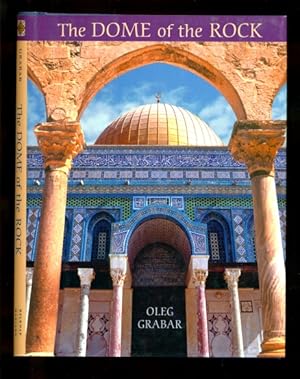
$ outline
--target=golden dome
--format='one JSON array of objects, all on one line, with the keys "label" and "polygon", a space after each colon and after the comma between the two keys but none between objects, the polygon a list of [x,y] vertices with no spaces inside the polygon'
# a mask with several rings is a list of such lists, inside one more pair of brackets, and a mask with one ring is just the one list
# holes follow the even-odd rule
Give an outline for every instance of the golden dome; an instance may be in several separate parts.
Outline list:
[{"label": "golden dome", "polygon": [[153,104],[143,105],[136,108],[124,114],[115,120],[100,134],[95,143],[97,145],[170,145],[223,146],[223,142],[209,126],[197,116],[186,110],[180,107],[175,106],[158,102]]}]

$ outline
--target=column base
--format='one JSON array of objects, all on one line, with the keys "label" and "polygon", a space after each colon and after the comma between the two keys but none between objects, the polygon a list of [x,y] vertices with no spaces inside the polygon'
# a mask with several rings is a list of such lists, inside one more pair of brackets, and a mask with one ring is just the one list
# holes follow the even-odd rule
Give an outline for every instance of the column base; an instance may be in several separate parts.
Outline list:
[{"label": "column base", "polygon": [[30,357],[37,357],[42,356],[51,357],[55,357],[55,354],[52,352],[29,352],[31,353],[27,353],[23,356]]},{"label": "column base", "polygon": [[275,337],[263,342],[261,346],[262,350],[261,353],[257,356],[260,358],[284,358],[285,356],[285,337]]}]

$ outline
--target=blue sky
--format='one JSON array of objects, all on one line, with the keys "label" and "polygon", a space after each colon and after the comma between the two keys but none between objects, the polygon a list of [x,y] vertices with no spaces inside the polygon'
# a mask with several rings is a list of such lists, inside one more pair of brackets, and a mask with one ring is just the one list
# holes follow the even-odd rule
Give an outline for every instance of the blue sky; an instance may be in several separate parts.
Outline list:
[{"label": "blue sky", "polygon": [[[122,114],[140,105],[156,102],[155,95],[160,92],[162,102],[180,106],[199,116],[203,120],[218,134],[226,145],[229,141],[233,125],[236,118],[230,106],[220,92],[203,79],[183,69],[162,63],[154,63],[131,71],[115,79],[102,88],[90,103],[82,115],[81,122],[87,144],[93,144],[99,135],[109,123]],[[28,84],[28,145],[37,145],[33,130],[36,124],[45,120],[45,108],[43,96],[29,79]],[[286,119],[286,84],[276,96],[273,105],[273,119]]]}]

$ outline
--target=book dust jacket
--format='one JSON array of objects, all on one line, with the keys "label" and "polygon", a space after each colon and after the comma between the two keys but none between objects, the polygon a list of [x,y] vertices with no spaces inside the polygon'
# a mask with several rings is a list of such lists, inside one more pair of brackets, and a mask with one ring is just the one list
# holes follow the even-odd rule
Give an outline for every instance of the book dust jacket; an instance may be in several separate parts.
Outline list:
[{"label": "book dust jacket", "polygon": [[168,357],[253,357],[280,358],[285,356],[285,314],[286,134],[286,16],[212,16],[19,13],[17,23],[17,71],[16,146],[14,355],[19,356]]}]

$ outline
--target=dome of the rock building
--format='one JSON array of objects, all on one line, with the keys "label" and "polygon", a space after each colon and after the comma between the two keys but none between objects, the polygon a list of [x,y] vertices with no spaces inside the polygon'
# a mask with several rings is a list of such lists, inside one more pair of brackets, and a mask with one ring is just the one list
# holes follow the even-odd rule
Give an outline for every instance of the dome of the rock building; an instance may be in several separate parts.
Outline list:
[{"label": "dome of the rock building", "polygon": [[143,105],[136,108],[122,115],[111,123],[100,135],[95,142],[96,145],[177,145],[182,146],[186,145],[191,146],[224,146],[223,142],[209,126],[197,116],[185,109],[176,106],[158,102],[153,104]]}]

